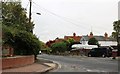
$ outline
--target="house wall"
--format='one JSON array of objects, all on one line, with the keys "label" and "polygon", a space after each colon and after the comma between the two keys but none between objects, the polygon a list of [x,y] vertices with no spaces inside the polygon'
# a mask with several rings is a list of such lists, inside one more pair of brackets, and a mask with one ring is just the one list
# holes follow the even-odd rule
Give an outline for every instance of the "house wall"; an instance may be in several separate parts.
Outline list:
[{"label": "house wall", "polygon": [[[117,46],[117,41],[99,41],[99,44],[102,46],[109,46],[113,45]],[[88,41],[85,41],[82,43],[87,44],[88,44]]]},{"label": "house wall", "polygon": [[109,46],[113,45],[117,46],[117,41],[99,41],[99,44],[102,46]]}]

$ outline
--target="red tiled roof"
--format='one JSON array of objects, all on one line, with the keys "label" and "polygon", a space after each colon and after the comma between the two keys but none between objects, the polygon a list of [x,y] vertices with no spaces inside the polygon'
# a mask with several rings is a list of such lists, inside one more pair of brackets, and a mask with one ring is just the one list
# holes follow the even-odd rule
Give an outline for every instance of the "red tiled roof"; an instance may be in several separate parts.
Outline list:
[{"label": "red tiled roof", "polygon": [[82,37],[83,36],[64,36],[64,39],[67,40],[70,38],[72,38],[77,42],[79,42]]}]

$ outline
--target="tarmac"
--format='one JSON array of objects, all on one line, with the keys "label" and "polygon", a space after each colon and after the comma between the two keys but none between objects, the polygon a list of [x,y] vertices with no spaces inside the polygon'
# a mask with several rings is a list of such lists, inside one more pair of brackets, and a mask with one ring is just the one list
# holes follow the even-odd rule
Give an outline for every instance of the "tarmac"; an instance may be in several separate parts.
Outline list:
[{"label": "tarmac", "polygon": [[52,61],[43,59],[41,58],[42,59],[39,58],[36,62],[30,65],[28,65],[20,67],[8,69],[2,70],[2,74],[40,74],[48,72],[57,68],[58,66],[58,64]]}]

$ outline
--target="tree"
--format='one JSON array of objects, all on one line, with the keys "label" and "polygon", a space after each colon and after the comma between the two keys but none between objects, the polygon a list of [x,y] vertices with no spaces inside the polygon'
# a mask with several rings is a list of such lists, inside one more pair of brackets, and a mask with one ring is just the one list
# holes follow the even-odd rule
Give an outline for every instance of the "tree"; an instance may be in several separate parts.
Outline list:
[{"label": "tree", "polygon": [[113,30],[116,32],[112,32],[113,37],[117,39],[117,43],[118,41],[118,37],[120,30],[120,20],[118,21],[114,21],[113,24]]},{"label": "tree", "polygon": [[116,21],[114,21],[113,24],[113,30],[116,32],[112,32],[112,38],[113,36],[116,40],[117,39],[118,46],[117,44],[118,48],[118,55],[120,55],[120,36],[119,38],[120,32],[120,20]]},{"label": "tree", "polygon": [[89,45],[99,45],[98,40],[97,39],[93,37],[94,38],[90,38],[88,42]]},{"label": "tree", "polygon": [[13,54],[22,55],[20,54],[25,55],[30,55],[34,54],[36,59],[37,54],[39,54],[40,49],[41,51],[41,44],[39,40],[38,41],[38,37],[37,39],[36,36],[29,32],[24,31],[20,31],[18,32],[17,32],[14,38],[15,40],[15,48],[14,46],[15,50],[15,53]]},{"label": "tree", "polygon": [[6,45],[8,45],[14,48],[14,55],[30,55],[34,54],[35,55],[35,59],[38,53],[40,49],[41,51],[41,43],[37,37],[30,32],[24,31],[25,30],[20,30],[16,28],[10,27],[8,27],[4,25],[3,28],[3,34],[2,32],[3,36],[2,40],[3,42],[3,46]]},{"label": "tree", "polygon": [[37,37],[31,33],[31,30],[33,30],[34,25],[32,21],[30,25],[29,22],[29,21],[26,15],[26,10],[23,8],[22,7],[20,2],[2,2],[2,15],[3,19],[2,24],[3,27],[2,28],[3,32],[2,30],[2,40],[3,40],[2,44],[4,45],[6,44],[12,46],[14,49],[14,54],[19,55],[35,55],[35,59],[37,55],[38,54],[40,49],[41,49],[41,43]]},{"label": "tree", "polygon": [[48,47],[44,42],[40,41],[41,45],[41,49],[46,49]]},{"label": "tree", "polygon": [[14,45],[14,35],[13,30],[14,32],[15,28],[13,29],[12,27],[8,27],[5,25],[3,25],[2,28],[2,44],[5,45],[9,45],[13,47]]},{"label": "tree", "polygon": [[67,46],[67,50],[70,51],[71,49],[71,47],[75,41],[74,40],[73,38],[68,38],[70,39],[63,41],[65,42]]},{"label": "tree", "polygon": [[2,14],[3,20],[2,18],[3,22],[2,23],[7,26],[8,26],[16,27],[22,30],[25,30],[29,32],[32,30],[33,30],[34,26],[33,22],[32,21],[29,25],[29,19],[28,19],[26,14],[26,10],[23,8],[22,7],[20,2],[2,2]]},{"label": "tree", "polygon": [[65,42],[60,42],[56,43],[53,43],[51,46],[52,52],[54,53],[61,52],[65,52],[67,50],[67,46]]},{"label": "tree", "polygon": [[112,32],[112,35],[109,37],[114,38],[117,40],[117,33],[116,32]]}]

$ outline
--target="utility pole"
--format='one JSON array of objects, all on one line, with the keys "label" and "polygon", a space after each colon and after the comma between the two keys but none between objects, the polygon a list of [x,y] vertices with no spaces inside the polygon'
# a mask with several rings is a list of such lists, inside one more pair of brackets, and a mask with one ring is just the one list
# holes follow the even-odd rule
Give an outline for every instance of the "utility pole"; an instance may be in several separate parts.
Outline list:
[{"label": "utility pole", "polygon": [[[120,28],[119,30],[120,26],[120,14],[118,14],[118,26],[119,24],[118,33],[118,54],[120,57]],[[118,13],[120,13],[120,0],[118,3]]]},{"label": "utility pole", "polygon": [[[29,14],[29,25],[31,25],[31,10],[32,4],[32,0],[29,0],[30,2]],[[31,28],[30,32],[33,33],[33,30]]]}]

